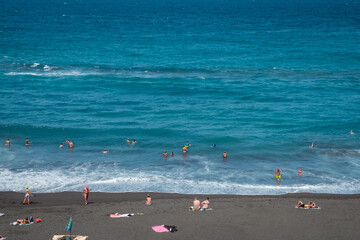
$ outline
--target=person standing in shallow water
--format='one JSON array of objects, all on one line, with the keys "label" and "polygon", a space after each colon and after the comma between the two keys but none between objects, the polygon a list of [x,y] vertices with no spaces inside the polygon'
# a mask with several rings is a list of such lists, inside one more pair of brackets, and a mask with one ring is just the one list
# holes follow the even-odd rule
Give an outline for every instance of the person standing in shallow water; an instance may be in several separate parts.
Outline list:
[{"label": "person standing in shallow water", "polygon": [[276,180],[278,183],[281,182],[281,174],[279,174],[283,171],[279,169],[277,169],[274,174],[274,176],[276,179]]},{"label": "person standing in shallow water", "polygon": [[10,144],[10,140],[8,138],[6,141],[6,146],[8,146],[9,148]]},{"label": "person standing in shallow water", "polygon": [[29,139],[27,137],[26,140],[25,145],[28,146],[30,145]]},{"label": "person standing in shallow water", "polygon": [[165,159],[166,158],[168,157],[168,153],[165,151],[163,155]]},{"label": "person standing in shallow water", "polygon": [[90,190],[88,186],[86,184],[86,186],[83,190],[83,196],[85,201],[85,205],[89,204],[88,203],[88,198]]},{"label": "person standing in shallow water", "polygon": [[187,151],[187,149],[185,145],[184,145],[182,149],[183,153],[186,153]]}]

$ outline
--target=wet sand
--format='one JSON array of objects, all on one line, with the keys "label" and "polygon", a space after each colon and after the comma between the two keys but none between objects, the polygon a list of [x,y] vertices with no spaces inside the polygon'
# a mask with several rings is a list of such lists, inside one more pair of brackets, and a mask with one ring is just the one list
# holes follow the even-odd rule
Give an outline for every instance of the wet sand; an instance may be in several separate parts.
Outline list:
[{"label": "wet sand", "polygon": [[[73,234],[86,235],[91,239],[101,240],[124,239],[251,239],[296,239],[341,239],[345,240],[360,239],[360,233],[357,228],[360,221],[360,194],[343,195],[339,194],[313,194],[309,193],[289,194],[278,196],[208,195],[157,193],[151,193],[153,206],[145,206],[145,200],[147,193],[90,193],[89,204],[85,206],[80,192],[43,193],[31,198],[31,205],[22,205],[24,193],[0,192],[0,211],[6,214],[0,218],[0,234],[10,239],[22,240],[49,239],[54,235],[69,233],[65,229],[71,216],[73,220]],[[213,211],[195,212],[189,212],[188,208],[196,195],[202,201],[209,196]],[[35,223],[29,226],[10,226],[10,222],[29,216],[42,219],[42,223]],[[163,224],[178,226],[178,233],[155,233],[150,226]],[[322,209],[314,210],[295,209],[294,207],[300,199],[304,202],[315,201]],[[111,219],[108,214],[115,213],[144,213],[128,218]]]}]

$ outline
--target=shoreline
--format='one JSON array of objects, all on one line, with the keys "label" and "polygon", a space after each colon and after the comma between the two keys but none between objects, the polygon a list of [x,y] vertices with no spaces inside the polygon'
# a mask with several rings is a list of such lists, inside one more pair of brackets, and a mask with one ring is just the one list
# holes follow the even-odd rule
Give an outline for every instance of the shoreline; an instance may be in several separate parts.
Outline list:
[{"label": "shoreline", "polygon": [[[301,198],[330,199],[342,200],[349,199],[360,199],[360,193],[354,194],[313,193],[309,192],[295,193],[289,193],[278,195],[247,195],[225,194],[192,194],[174,193],[152,192],[90,192],[89,201],[95,203],[108,203],[115,202],[138,201],[143,201],[149,193],[153,199],[187,199],[191,200],[195,197],[201,198],[205,198],[208,196],[214,199],[242,198],[247,199],[252,198],[256,199],[269,198],[278,199]],[[30,205],[38,207],[55,206],[61,206],[81,204],[84,202],[81,191],[64,191],[62,192],[40,193],[32,193],[36,196],[30,198]],[[5,191],[0,191],[0,208],[22,206],[22,202],[25,194],[21,192]]]},{"label": "shoreline", "polygon": [[[236,195],[188,194],[145,192],[111,193],[97,192],[90,192],[88,205],[84,205],[84,200],[80,192],[39,193],[30,198],[31,205],[22,204],[24,193],[14,192],[0,192],[0,211],[6,214],[0,218],[0,234],[10,239],[50,239],[53,235],[68,234],[65,228],[71,216],[73,220],[73,234],[89,236],[89,239],[155,239],[250,239],[275,239],[285,240],[292,239],[296,240],[313,239],[360,239],[360,234],[357,230],[357,226],[360,221],[360,210],[359,206],[360,194],[329,194],[307,193],[293,193],[281,195]],[[210,196],[210,206],[214,211],[192,212],[188,210],[195,196],[201,201]],[[35,223],[30,226],[10,226],[9,223],[30,216],[43,219],[41,223]],[[173,233],[155,233],[150,227],[163,224],[177,226],[179,232]],[[314,200],[321,210],[311,209],[307,210],[293,208],[299,200],[305,202]],[[135,213],[134,217],[113,219],[108,216],[115,212],[122,213]],[[148,193],[152,198],[152,206],[145,206],[145,200]]]},{"label": "shoreline", "polygon": [[[149,193],[153,199],[189,199],[190,202],[194,197],[203,198],[208,196],[214,199],[227,199],[231,198],[244,199],[254,198],[255,199],[269,198],[278,199],[301,198],[330,199],[342,200],[349,199],[360,199],[360,193],[352,194],[322,193],[312,193],[308,192],[298,193],[289,193],[278,195],[247,195],[225,194],[196,194],[174,193],[150,192],[121,192],[117,193],[111,192],[90,192],[89,201],[93,203],[108,203],[115,202],[138,201],[143,201]],[[82,204],[84,200],[82,196],[82,192],[72,191],[65,191],[63,192],[41,193],[32,193],[36,196],[30,198],[30,205],[33,206],[45,207],[50,206],[62,206]],[[22,206],[22,202],[24,198],[24,193],[20,192],[7,191],[3,192],[0,192],[0,208]]]}]

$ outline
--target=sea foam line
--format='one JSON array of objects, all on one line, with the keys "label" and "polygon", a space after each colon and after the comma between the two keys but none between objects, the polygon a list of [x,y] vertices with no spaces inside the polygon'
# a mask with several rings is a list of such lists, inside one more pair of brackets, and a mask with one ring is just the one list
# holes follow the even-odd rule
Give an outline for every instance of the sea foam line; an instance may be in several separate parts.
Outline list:
[{"label": "sea foam line", "polygon": [[[269,195],[299,192],[330,193],[356,193],[360,192],[360,185],[358,180],[341,182],[332,184],[323,184],[311,185],[307,184],[281,185],[247,184],[230,182],[200,181],[190,179],[176,178],[172,178],[168,176],[152,173],[132,171],[116,172],[97,171],[87,171],[79,167],[72,170],[61,170],[39,171],[28,170],[20,171],[11,171],[7,169],[0,169],[2,173],[2,184],[0,187],[0,191],[24,191],[26,185],[36,192],[81,191],[84,184],[88,184],[93,191],[112,192],[171,192],[193,194],[227,194],[250,195]],[[29,181],[16,181],[16,179],[24,179]]]}]

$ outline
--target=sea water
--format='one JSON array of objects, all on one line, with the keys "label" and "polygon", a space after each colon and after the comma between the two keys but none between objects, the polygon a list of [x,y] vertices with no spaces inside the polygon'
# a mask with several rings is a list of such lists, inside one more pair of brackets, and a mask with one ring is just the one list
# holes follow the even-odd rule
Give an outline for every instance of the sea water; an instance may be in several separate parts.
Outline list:
[{"label": "sea water", "polygon": [[[35,192],[80,191],[87,183],[93,191],[120,192],[157,192],[247,194],[278,194],[291,192],[360,193],[360,2],[356,0],[295,0],[291,1],[249,0],[151,0],[104,0],[0,1],[0,191],[23,191],[27,185]],[[274,171],[278,168],[282,169],[282,180],[279,185],[274,178]],[[192,144],[185,156],[182,152],[182,147],[188,141]],[[72,140],[76,146],[71,151],[65,143],[66,139]],[[137,145],[127,144],[126,138],[136,139]],[[25,147],[25,138],[30,140],[31,146]],[[304,172],[301,177],[296,173],[300,167]],[[10,147],[4,146],[7,138],[11,141]],[[165,159],[162,154],[165,150],[170,155]],[[223,152],[227,152],[228,158],[222,159]],[[348,134],[351,129],[357,134]]]}]

